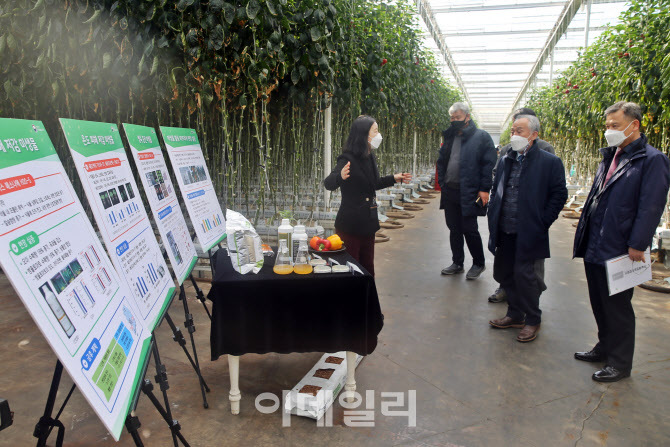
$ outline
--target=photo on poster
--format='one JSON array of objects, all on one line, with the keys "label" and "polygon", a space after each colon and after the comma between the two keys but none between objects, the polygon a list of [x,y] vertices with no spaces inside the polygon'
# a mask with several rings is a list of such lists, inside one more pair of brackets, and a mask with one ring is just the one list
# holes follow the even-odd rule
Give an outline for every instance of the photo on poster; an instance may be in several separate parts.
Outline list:
[{"label": "photo on poster", "polygon": [[51,281],[55,289],[57,294],[61,293],[67,288],[68,282],[65,281],[62,276],[60,272],[59,272],[51,278]]},{"label": "photo on poster", "polygon": [[159,201],[164,199],[164,196],[161,189],[160,185],[156,184],[155,186],[154,184],[154,191],[156,195],[156,196]]},{"label": "photo on poster", "polygon": [[183,261],[182,257],[177,244],[173,234],[170,230],[167,234],[168,244],[170,247],[176,261],[178,265],[182,263]]},{"label": "photo on poster", "polygon": [[147,172],[146,175],[148,182],[151,186],[153,186],[157,184],[157,179],[154,171],[150,172]]},{"label": "photo on poster", "polygon": [[72,337],[76,330],[70,319],[61,305],[48,283],[44,283],[39,287],[39,291],[51,310],[55,318],[58,322],[61,328],[68,338]]},{"label": "photo on poster", "polygon": [[107,192],[109,192],[111,200],[113,205],[116,205],[120,203],[120,200],[118,195],[116,191],[116,189],[111,189]]},{"label": "photo on poster", "polygon": [[128,196],[126,192],[125,186],[123,184],[118,186],[119,192],[121,196],[123,202],[129,201],[128,200]]},{"label": "photo on poster", "polygon": [[135,196],[131,183],[127,182],[125,185],[128,195],[131,198],[129,199],[133,199]]},{"label": "photo on poster", "polygon": [[61,270],[60,273],[67,284],[69,284],[73,282],[75,278],[75,276],[71,269],[67,266]]},{"label": "photo on poster", "polygon": [[104,209],[106,209],[112,206],[112,203],[108,191],[104,191],[100,193],[99,193],[101,201],[103,205]]},{"label": "photo on poster", "polygon": [[76,277],[77,276],[83,272],[83,268],[76,257],[69,265],[70,268]]},{"label": "photo on poster", "polygon": [[204,167],[200,166],[189,166],[185,167],[179,167],[180,172],[184,185],[188,185],[199,182],[207,180],[207,176]]}]

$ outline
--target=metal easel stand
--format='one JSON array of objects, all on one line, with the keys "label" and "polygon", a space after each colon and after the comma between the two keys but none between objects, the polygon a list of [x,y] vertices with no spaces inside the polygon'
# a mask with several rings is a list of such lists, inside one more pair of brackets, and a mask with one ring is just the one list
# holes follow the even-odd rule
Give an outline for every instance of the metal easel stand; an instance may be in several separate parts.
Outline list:
[{"label": "metal easel stand", "polygon": [[[181,432],[181,427],[178,421],[173,419],[167,394],[169,387],[165,365],[161,361],[154,335],[152,335],[150,358],[153,354],[156,372],[155,379],[163,395],[164,408],[153,393],[153,383],[147,379],[143,379],[140,389],[149,399],[170,428],[174,446],[178,447],[180,442],[185,447],[191,447],[188,443]],[[38,438],[37,447],[45,447],[48,438],[54,428],[58,429],[55,447],[63,447],[65,428],[59,418],[73,393],[76,385],[72,386],[58,412],[56,416],[52,417],[55,402],[62,375],[63,366],[59,359],[56,364],[44,413],[36,425],[33,436]],[[125,426],[137,447],[144,447],[138,431],[141,424],[135,413],[140,394],[138,390],[133,399],[132,409],[126,418]],[[145,377],[149,363],[148,358],[142,369]]]}]

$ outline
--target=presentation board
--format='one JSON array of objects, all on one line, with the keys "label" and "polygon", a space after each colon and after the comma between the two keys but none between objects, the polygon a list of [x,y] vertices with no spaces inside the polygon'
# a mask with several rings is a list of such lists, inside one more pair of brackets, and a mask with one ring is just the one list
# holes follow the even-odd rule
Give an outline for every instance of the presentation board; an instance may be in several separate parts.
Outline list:
[{"label": "presentation board", "polygon": [[42,122],[0,118],[0,265],[47,341],[83,395],[115,439],[119,439],[132,399],[141,378],[141,367],[150,348],[150,333],[133,303],[133,299],[124,281],[120,279],[102,247],[68,178]]},{"label": "presentation board", "polygon": [[113,124],[66,119],[59,119],[92,212],[111,259],[134,297],[134,302],[144,324],[152,332],[173,297],[175,285],[167,267],[139,193],[117,126]]},{"label": "presentation board", "polygon": [[173,186],[164,157],[159,144],[156,132],[153,128],[123,123],[123,127],[129,144],[134,161],[157,226],[174,272],[181,286],[192,270],[197,261],[197,254]]},{"label": "presentation board", "polygon": [[225,218],[215,192],[196,132],[192,129],[165,127],[161,126],[160,129],[186,208],[203,251],[208,251],[226,238],[226,231]]}]

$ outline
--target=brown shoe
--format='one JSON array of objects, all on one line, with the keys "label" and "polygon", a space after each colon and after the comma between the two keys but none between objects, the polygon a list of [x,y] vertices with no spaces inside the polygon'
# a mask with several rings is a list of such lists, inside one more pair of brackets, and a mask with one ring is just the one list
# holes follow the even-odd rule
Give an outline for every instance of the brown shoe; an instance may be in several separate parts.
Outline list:
[{"label": "brown shoe", "polygon": [[517,321],[508,316],[502,317],[504,318],[490,320],[489,323],[492,327],[500,329],[515,328],[524,328],[524,321]]},{"label": "brown shoe", "polygon": [[533,326],[527,325],[523,326],[522,330],[519,333],[517,337],[517,341],[525,343],[525,342],[529,342],[535,340],[540,329],[540,324]]}]

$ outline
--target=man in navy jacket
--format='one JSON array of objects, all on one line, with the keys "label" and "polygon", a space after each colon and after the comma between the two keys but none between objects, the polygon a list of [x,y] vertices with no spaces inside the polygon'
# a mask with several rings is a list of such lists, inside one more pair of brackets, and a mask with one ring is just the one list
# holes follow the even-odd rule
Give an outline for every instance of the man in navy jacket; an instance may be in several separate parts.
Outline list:
[{"label": "man in navy jacket", "polygon": [[632,304],[633,288],[610,296],[609,292],[605,262],[609,259],[627,254],[632,261],[644,261],[644,252],[650,245],[665,206],[670,180],[670,162],[666,156],[648,144],[645,135],[640,132],[641,110],[638,104],[620,101],[605,110],[606,128],[605,136],[610,146],[599,150],[604,157],[599,165],[592,188],[585,203],[575,236],[573,257],[583,257],[591,304],[598,329],[598,342],[592,350],[574,353],[576,359],[591,362],[605,362],[606,366],[592,375],[593,380],[601,382],[613,382],[630,376],[635,343],[635,316]]},{"label": "man in navy jacket", "polygon": [[450,232],[450,245],[452,252],[452,265],[442,270],[442,275],[452,275],[464,272],[464,241],[466,242],[474,263],[466,275],[467,279],[477,279],[485,269],[485,261],[482,240],[478,231],[477,216],[485,216],[492,179],[492,170],[496,161],[496,152],[492,138],[486,131],[477,128],[471,119],[468,105],[458,101],[449,108],[451,126],[443,132],[443,142],[437,163],[438,183],[441,189],[440,209],[444,209],[446,222]]},{"label": "man in navy jacket", "polygon": [[540,126],[538,118],[531,115],[520,115],[513,124],[511,147],[498,163],[491,193],[488,215],[489,227],[489,250],[495,255],[494,266],[494,277],[507,292],[508,308],[505,317],[488,321],[492,327],[501,329],[522,328],[516,339],[521,342],[530,342],[536,338],[540,328],[541,316],[539,297],[546,288],[542,275],[545,258],[550,257],[549,242],[549,229],[560,213],[568,196],[563,165],[558,157],[539,149],[537,142]]}]

